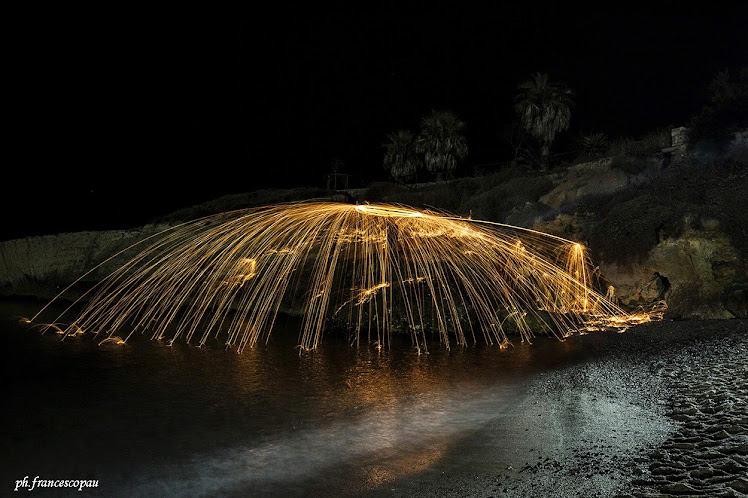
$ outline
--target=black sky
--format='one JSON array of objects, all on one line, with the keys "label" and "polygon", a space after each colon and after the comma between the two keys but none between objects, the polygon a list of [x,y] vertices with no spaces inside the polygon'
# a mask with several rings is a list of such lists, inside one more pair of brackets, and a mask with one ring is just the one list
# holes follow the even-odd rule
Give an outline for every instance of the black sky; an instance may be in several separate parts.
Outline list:
[{"label": "black sky", "polygon": [[517,85],[533,72],[547,72],[573,89],[576,103],[566,140],[583,132],[602,130],[611,136],[640,135],[658,126],[681,125],[704,103],[707,83],[715,72],[726,68],[736,71],[748,63],[748,10],[743,2],[703,3],[697,7],[674,2],[589,9],[525,3],[476,11],[464,8],[435,12],[389,8],[367,13],[346,11],[302,12],[290,5],[244,13],[119,11],[27,12],[16,17],[4,73],[12,89],[6,92],[7,128],[3,238],[43,232],[138,225],[170,210],[226,194],[271,187],[320,186],[333,158],[339,157],[357,184],[384,178],[381,147],[387,133],[404,127],[416,131],[421,117],[432,109],[453,109],[468,125],[469,164],[489,163],[509,159],[497,132],[513,119],[512,104]]}]

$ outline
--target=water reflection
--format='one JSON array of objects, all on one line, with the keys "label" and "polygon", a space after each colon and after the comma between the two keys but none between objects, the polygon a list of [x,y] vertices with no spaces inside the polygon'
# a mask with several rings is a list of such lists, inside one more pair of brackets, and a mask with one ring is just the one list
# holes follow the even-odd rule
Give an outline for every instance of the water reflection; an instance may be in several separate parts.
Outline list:
[{"label": "water reflection", "polygon": [[[9,475],[77,475],[81,473],[108,483],[102,494],[142,495],[262,492],[281,495],[304,495],[316,491],[327,494],[355,494],[434,467],[455,445],[522,399],[524,385],[513,381],[568,360],[579,352],[573,341],[536,339],[533,345],[518,343],[508,350],[483,345],[446,351],[435,346],[428,355],[415,352],[406,338],[396,340],[388,352],[367,346],[352,349],[344,338],[328,337],[319,350],[298,355],[296,325],[280,323],[271,342],[237,354],[223,349],[219,340],[200,349],[177,343],[172,347],[136,336],[125,346],[109,344],[100,347],[86,335],[61,342],[52,335],[30,334],[15,322],[3,322],[6,343],[0,359],[12,374],[7,406],[0,425],[14,452],[5,451],[0,464]],[[1,316],[23,315],[28,303],[0,303]]]}]

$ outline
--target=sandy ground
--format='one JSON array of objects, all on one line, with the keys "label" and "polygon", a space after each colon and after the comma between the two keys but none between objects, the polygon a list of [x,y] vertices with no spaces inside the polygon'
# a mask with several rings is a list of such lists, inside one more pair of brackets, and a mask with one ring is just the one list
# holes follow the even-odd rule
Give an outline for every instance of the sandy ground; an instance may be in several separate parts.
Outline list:
[{"label": "sandy ground", "polygon": [[372,496],[548,496],[561,497],[748,496],[748,321],[742,320],[657,322],[629,330],[616,347],[594,352],[589,361],[546,372],[530,382],[525,400],[477,431],[430,470],[383,486]]}]

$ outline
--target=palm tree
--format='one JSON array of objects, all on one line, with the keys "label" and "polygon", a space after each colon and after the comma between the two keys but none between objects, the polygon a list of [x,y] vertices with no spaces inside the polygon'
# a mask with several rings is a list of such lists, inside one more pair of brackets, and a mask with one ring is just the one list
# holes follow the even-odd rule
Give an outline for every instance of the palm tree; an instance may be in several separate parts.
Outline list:
[{"label": "palm tree", "polygon": [[571,92],[562,84],[549,82],[548,74],[542,73],[536,73],[531,76],[531,79],[518,86],[520,92],[516,98],[515,110],[518,114],[523,127],[539,142],[541,155],[541,169],[547,169],[551,146],[558,132],[568,129],[572,104]]},{"label": "palm tree", "polygon": [[465,136],[462,134],[466,124],[458,118],[455,114],[449,111],[433,111],[430,115],[423,117],[421,123],[421,132],[416,142],[418,153],[423,154],[424,165],[428,171],[436,174],[439,180],[443,175],[445,179],[451,176],[456,169],[458,162],[464,160],[468,153],[468,149]]},{"label": "palm tree", "polygon": [[513,161],[515,162],[519,160],[522,149],[528,137],[524,127],[520,123],[515,121],[510,124],[503,127],[501,134],[501,136],[504,140],[512,149],[514,154]]},{"label": "palm tree", "polygon": [[602,132],[592,132],[588,134],[581,136],[578,141],[579,153],[590,158],[597,158],[601,157],[609,147],[610,143],[606,134]]},{"label": "palm tree", "polygon": [[390,175],[397,181],[406,182],[417,179],[417,174],[420,164],[416,151],[414,136],[409,130],[400,130],[396,132],[388,134],[387,138],[390,141],[382,146],[386,149],[383,162],[384,168],[390,171]]}]

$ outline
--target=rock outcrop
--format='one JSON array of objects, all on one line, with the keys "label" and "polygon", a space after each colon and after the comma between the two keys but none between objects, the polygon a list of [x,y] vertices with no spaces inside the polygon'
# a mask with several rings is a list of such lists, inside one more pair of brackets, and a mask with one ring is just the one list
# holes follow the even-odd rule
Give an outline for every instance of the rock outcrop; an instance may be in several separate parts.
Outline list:
[{"label": "rock outcrop", "polygon": [[[649,252],[643,260],[625,264],[601,262],[600,269],[607,279],[615,284],[616,293],[622,304],[632,307],[645,303],[655,297],[654,289],[646,287],[655,271],[667,276],[672,286],[666,297],[669,305],[667,316],[671,318],[728,318],[739,316],[736,312],[740,307],[737,295],[730,298],[729,289],[748,281],[748,273],[744,259],[736,248],[732,246],[728,238],[720,232],[702,230],[689,232],[675,239],[665,239]],[[733,299],[732,310],[729,306],[728,299]]]},{"label": "rock outcrop", "polygon": [[[598,161],[583,163],[569,167],[563,179],[549,192],[540,198],[540,202],[554,209],[559,209],[564,206],[577,203],[591,197],[597,197],[611,195],[631,185],[642,181],[641,175],[630,174],[621,169],[615,167],[614,158],[605,158]],[[648,160],[651,164],[647,171],[649,175],[659,169],[660,163],[655,160]]]},{"label": "rock outcrop", "polygon": [[[673,318],[745,318],[748,314],[748,247],[745,227],[748,221],[748,170],[746,133],[739,133],[712,151],[708,164],[703,161],[705,144],[698,144],[690,152],[658,162],[657,158],[638,158],[635,162],[625,158],[612,158],[571,166],[564,177],[539,201],[554,209],[535,219],[532,228],[583,242],[588,244],[605,280],[612,285],[621,304],[632,308],[651,301],[656,295],[655,290],[646,287],[655,271],[667,276],[672,286],[666,297],[669,306],[666,316]],[[619,169],[615,164],[629,165],[634,167]]]}]

